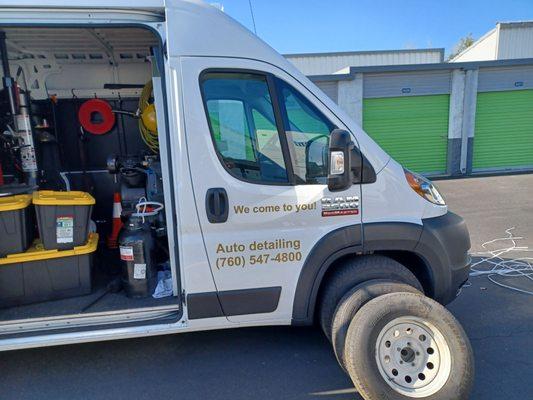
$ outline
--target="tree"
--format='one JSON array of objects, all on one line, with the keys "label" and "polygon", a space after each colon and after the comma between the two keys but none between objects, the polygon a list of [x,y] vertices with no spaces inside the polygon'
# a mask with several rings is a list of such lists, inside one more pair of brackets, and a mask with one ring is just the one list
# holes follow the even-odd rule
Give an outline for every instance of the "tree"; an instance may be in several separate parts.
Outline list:
[{"label": "tree", "polygon": [[447,60],[449,61],[451,60],[459,54],[471,46],[475,41],[475,40],[470,32],[468,35],[460,39],[459,41],[454,47],[451,54],[449,55]]}]

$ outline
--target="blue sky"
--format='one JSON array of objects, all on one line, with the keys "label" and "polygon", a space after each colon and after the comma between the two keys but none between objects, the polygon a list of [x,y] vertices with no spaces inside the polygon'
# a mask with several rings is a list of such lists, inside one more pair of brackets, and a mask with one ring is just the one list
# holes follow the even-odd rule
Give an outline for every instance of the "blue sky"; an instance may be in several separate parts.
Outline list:
[{"label": "blue sky", "polygon": [[[281,53],[398,49],[432,47],[445,47],[448,54],[460,38],[470,33],[477,38],[492,29],[497,22],[525,20],[533,20],[533,0],[367,0],[252,0],[258,35]],[[252,20],[247,0],[211,0],[223,4],[225,12],[252,30]]]}]

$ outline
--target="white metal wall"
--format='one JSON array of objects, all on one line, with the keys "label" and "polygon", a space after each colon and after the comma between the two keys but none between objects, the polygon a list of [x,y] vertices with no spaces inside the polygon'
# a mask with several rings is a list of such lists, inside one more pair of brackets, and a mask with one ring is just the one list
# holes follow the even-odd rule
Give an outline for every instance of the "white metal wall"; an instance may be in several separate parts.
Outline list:
[{"label": "white metal wall", "polygon": [[65,91],[69,92],[73,91],[103,89],[103,85],[107,83],[118,84],[136,84],[143,85],[151,79],[151,67],[149,62],[137,63],[119,64],[116,68],[110,65],[100,64],[90,64],[62,65],[60,73],[50,75],[46,81],[48,91],[52,94]]},{"label": "white metal wall", "polygon": [[494,60],[497,58],[498,36],[498,29],[495,28],[491,31],[478,40],[470,47],[451,60],[451,62],[466,62],[473,61]]},{"label": "white metal wall", "polygon": [[511,59],[528,58],[533,58],[533,22],[517,22],[513,23],[501,23],[474,43],[471,47],[464,51],[453,59],[452,62],[464,62]]},{"label": "white metal wall", "polygon": [[507,25],[503,24],[500,29],[497,59],[505,59],[528,58],[533,57],[533,23],[525,23],[521,24],[511,24]]},{"label": "white metal wall", "polygon": [[438,63],[442,61],[442,53],[440,49],[424,49],[420,50],[390,51],[342,53],[307,54],[295,55],[288,55],[285,57],[306,75],[324,75],[337,73],[347,67],[358,66],[393,65],[413,64]]}]

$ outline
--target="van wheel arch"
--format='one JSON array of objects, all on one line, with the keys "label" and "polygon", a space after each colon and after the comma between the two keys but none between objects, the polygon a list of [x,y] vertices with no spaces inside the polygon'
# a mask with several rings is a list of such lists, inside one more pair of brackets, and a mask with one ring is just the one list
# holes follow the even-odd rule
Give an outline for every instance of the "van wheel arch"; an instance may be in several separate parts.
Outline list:
[{"label": "van wheel arch", "polygon": [[325,275],[331,268],[339,262],[362,252],[363,251],[362,240],[362,226],[358,224],[340,228],[327,234],[319,240],[311,250],[307,256],[303,266],[295,289],[292,320],[293,325],[301,326],[312,325],[314,321],[315,306],[321,284]]},{"label": "van wheel arch", "polygon": [[[425,294],[433,298],[437,297],[435,282],[437,278],[436,273],[442,278],[444,272],[433,271],[434,266],[430,264],[421,252],[416,251],[423,230],[421,225],[407,223],[391,222],[360,225],[354,225],[343,227],[329,233],[322,238],[318,242],[308,254],[297,283],[294,299],[292,321],[292,325],[312,325],[316,320],[317,300],[329,275],[347,260],[357,257],[367,257],[373,255],[380,255],[396,261],[411,272],[421,284]],[[363,231],[365,240],[363,244]]]}]

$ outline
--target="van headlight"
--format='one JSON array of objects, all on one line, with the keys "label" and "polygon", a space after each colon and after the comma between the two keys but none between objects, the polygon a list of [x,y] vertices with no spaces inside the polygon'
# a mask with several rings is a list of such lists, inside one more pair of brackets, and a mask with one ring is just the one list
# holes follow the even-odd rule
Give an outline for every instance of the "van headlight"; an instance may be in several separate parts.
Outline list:
[{"label": "van headlight", "polygon": [[422,197],[434,204],[442,206],[446,205],[444,198],[441,195],[438,190],[431,181],[420,175],[410,171],[406,169],[404,169],[405,176],[411,188],[418,194]]}]

